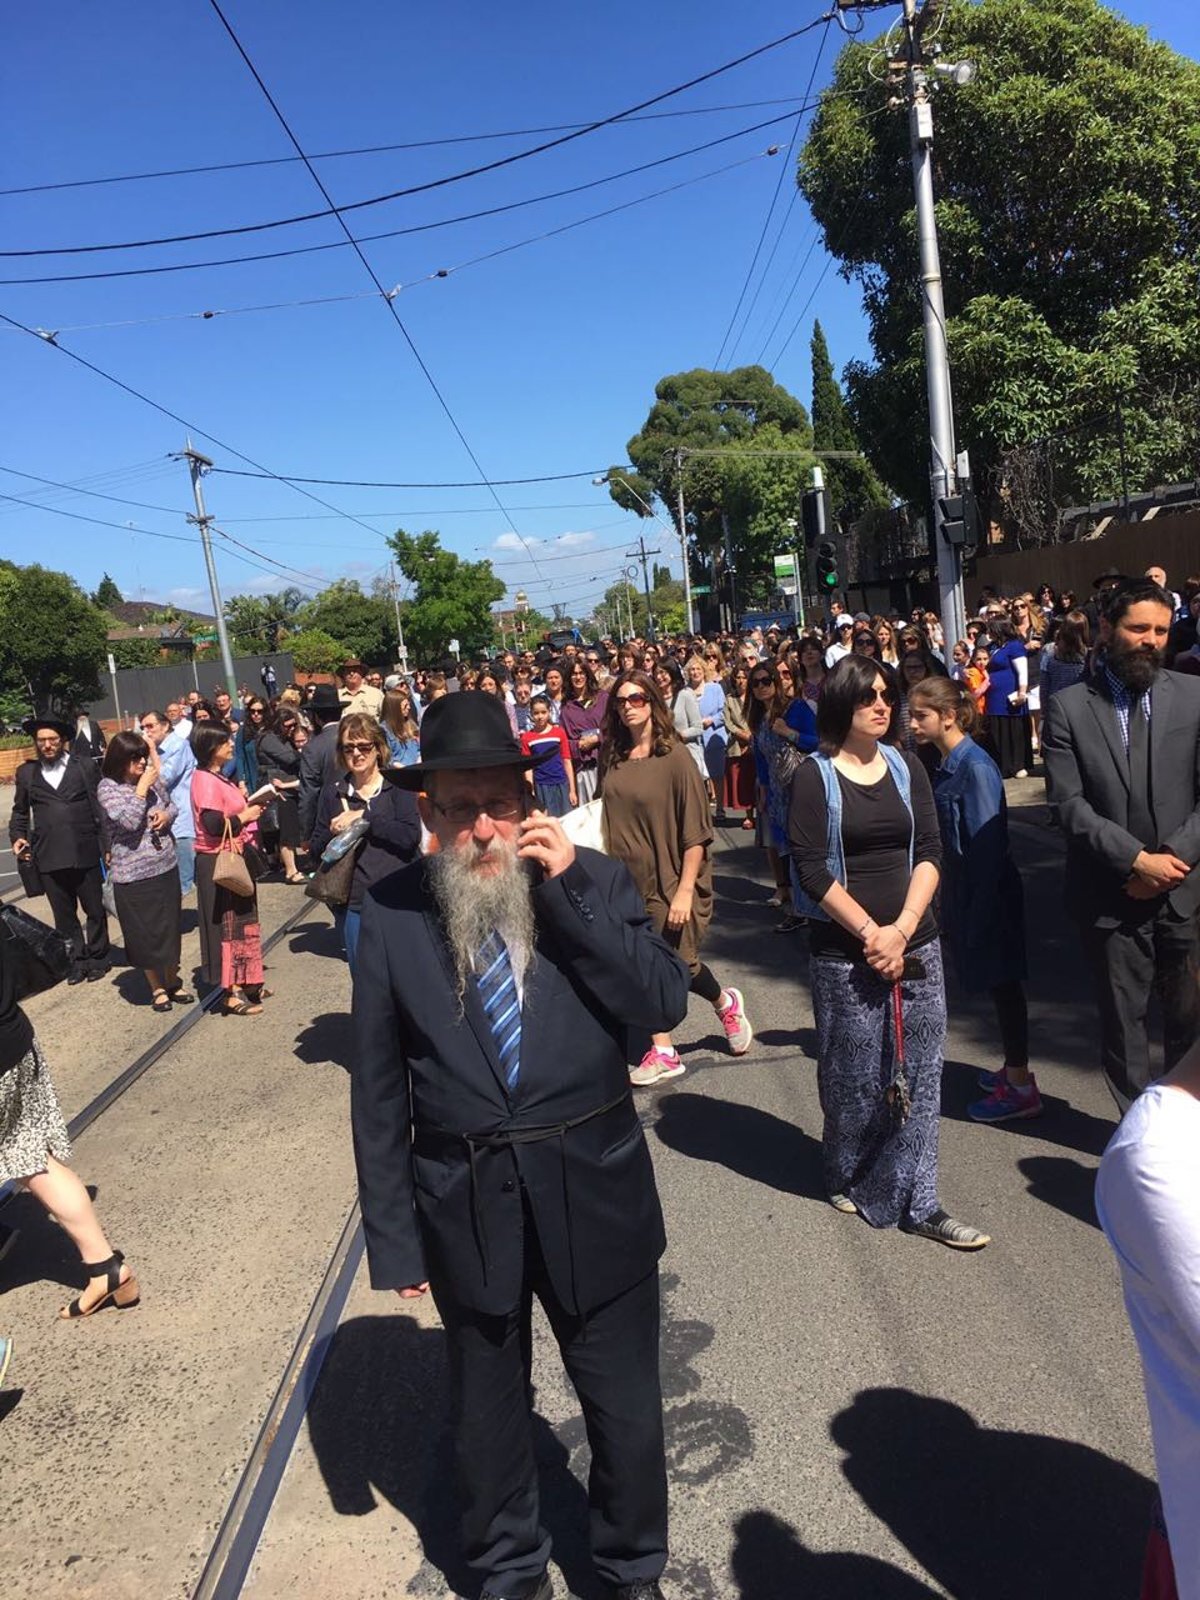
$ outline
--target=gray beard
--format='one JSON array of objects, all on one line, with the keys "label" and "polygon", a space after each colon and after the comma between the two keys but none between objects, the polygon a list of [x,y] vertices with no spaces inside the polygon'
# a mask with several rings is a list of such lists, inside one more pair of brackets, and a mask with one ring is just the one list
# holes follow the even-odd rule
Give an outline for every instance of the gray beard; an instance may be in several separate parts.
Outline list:
[{"label": "gray beard", "polygon": [[472,868],[475,851],[448,850],[429,859],[429,879],[434,899],[455,967],[458,999],[461,1005],[468,981],[475,979],[474,957],[485,940],[495,931],[505,943],[518,989],[522,986],[533,960],[535,925],[530,882],[514,846],[493,842],[492,849],[503,861],[502,871],[485,875]]}]

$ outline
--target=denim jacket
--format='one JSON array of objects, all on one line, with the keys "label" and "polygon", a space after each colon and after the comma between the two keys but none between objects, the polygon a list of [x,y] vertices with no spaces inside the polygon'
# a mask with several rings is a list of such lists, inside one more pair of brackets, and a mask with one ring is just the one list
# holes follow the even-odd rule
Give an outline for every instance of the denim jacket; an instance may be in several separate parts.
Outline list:
[{"label": "denim jacket", "polygon": [[[826,863],[828,870],[838,883],[845,887],[847,879],[842,833],[842,795],[832,758],[824,754],[815,754],[810,758],[817,766],[822,778],[827,806],[827,838]],[[882,742],[878,747],[885,760],[910,818],[909,867],[911,874],[913,859],[913,843],[916,827],[911,798],[911,777],[903,753]],[[800,914],[811,919],[829,921],[829,915],[797,887],[795,896]]]}]

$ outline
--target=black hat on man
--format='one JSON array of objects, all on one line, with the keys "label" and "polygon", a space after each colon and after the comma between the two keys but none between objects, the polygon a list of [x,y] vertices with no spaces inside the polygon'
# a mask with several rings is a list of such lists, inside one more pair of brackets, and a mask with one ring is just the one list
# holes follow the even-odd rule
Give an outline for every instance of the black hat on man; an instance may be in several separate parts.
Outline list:
[{"label": "black hat on man", "polygon": [[393,784],[409,790],[422,789],[429,774],[439,771],[472,771],[505,767],[525,770],[540,764],[554,753],[551,748],[527,757],[511,730],[505,706],[491,694],[474,692],[438,698],[429,706],[420,724],[421,762],[406,767],[385,769],[384,777]]},{"label": "black hat on man", "polygon": [[339,718],[345,708],[334,685],[325,683],[318,683],[312,696],[304,704],[304,709],[312,714],[323,723]]},{"label": "black hat on man", "polygon": [[75,737],[76,729],[63,719],[51,715],[27,717],[21,724],[23,732],[30,738],[35,738],[38,731],[42,729],[48,729],[57,733],[65,742],[70,743]]}]

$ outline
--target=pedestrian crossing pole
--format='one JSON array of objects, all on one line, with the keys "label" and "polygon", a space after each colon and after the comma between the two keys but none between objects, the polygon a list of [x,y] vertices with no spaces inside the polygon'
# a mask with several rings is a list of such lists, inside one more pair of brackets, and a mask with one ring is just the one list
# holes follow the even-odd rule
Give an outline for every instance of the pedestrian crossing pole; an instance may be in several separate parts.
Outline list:
[{"label": "pedestrian crossing pole", "polygon": [[233,705],[237,704],[238,692],[231,648],[212,548],[210,530],[211,517],[206,513],[201,482],[202,473],[213,466],[211,460],[194,450],[189,437],[180,456],[188,462],[196,509],[195,516],[189,515],[187,520],[199,529],[212,600],[226,686]]}]

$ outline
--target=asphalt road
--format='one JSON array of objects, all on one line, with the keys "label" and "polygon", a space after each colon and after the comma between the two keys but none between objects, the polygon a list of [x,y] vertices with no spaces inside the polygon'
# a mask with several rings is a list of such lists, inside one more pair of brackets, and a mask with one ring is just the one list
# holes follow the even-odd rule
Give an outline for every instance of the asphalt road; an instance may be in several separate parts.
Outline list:
[{"label": "asphalt road", "polygon": [[[942,1196],[949,1210],[995,1235],[991,1248],[971,1258],[834,1213],[821,1198],[817,1099],[803,937],[775,935],[762,864],[739,831],[722,835],[716,873],[718,908],[706,953],[718,976],[743,988],[757,1037],[748,1057],[735,1062],[699,1000],[679,1036],[689,1073],[641,1097],[668,1222],[663,1363],[672,1500],[672,1600],[900,1600],[939,1594],[981,1600],[1125,1600],[1136,1593],[1152,1471],[1139,1373],[1113,1266],[1091,1210],[1091,1179],[1114,1116],[1091,1059],[1093,1015],[1070,930],[1059,912],[1059,840],[1036,805],[1014,811],[1013,830],[1030,900],[1034,1063],[1049,1108],[1041,1121],[983,1129],[964,1120],[976,1068],[998,1063],[988,1012],[953,996],[942,1127]],[[75,1160],[146,1282],[142,1308],[75,1327],[53,1326],[58,1284],[76,1281],[61,1241],[25,1207],[19,1248],[0,1269],[0,1323],[17,1332],[17,1358],[0,1409],[8,1494],[0,1548],[0,1591],[6,1598],[188,1595],[353,1196],[346,1124],[346,974],[319,913],[277,953],[270,980],[278,992],[261,1019],[207,1019],[79,1142]],[[442,1349],[434,1310],[371,1293],[360,1273],[333,1342],[245,1591],[259,1600],[447,1595],[465,1582],[455,1551]],[[597,1600],[587,1563],[582,1422],[541,1323],[535,1369],[545,1503],[562,1593]],[[68,1114],[151,1021],[117,981],[35,1001]],[[288,891],[271,887],[266,924],[295,906]],[[1033,784],[1009,787],[1011,798],[1036,799]]]}]

